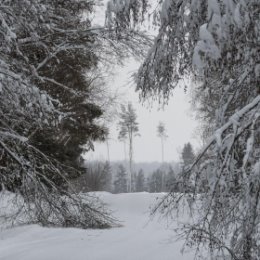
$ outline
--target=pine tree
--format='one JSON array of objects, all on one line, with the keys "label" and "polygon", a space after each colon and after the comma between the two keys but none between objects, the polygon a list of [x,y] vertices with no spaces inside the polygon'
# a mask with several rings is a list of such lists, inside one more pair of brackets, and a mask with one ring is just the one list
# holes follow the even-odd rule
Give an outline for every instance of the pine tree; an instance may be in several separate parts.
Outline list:
[{"label": "pine tree", "polygon": [[151,176],[149,180],[149,192],[155,193],[158,192],[162,192],[163,190],[163,176],[164,174],[162,170],[160,169],[158,169],[154,171]]},{"label": "pine tree", "polygon": [[165,127],[164,123],[160,122],[159,123],[157,127],[157,134],[158,136],[161,140],[161,144],[162,160],[162,164],[164,161],[164,142],[168,136],[167,136]]},{"label": "pine tree", "polygon": [[191,165],[195,158],[195,156],[192,145],[188,142],[188,143],[184,145],[181,155],[182,159],[183,166],[185,167]]},{"label": "pine tree", "polygon": [[171,166],[169,167],[165,180],[166,178],[166,191],[168,191],[168,192],[172,190],[175,192],[179,191],[178,190],[177,185],[178,187],[176,176],[174,171],[172,167]]},{"label": "pine tree", "polygon": [[190,193],[193,189],[194,184],[194,180],[192,179],[189,180],[183,179],[187,170],[192,164],[195,158],[195,154],[194,154],[192,145],[189,143],[188,143],[184,145],[181,155],[181,168],[182,168],[178,178],[179,180],[178,188],[180,192],[186,193]]},{"label": "pine tree", "polygon": [[139,130],[136,113],[131,103],[127,103],[129,104],[127,106],[121,105],[121,111],[119,115],[120,119],[119,124],[118,122],[119,128],[119,140],[123,140],[128,139],[129,145],[129,190],[131,193],[132,189],[132,185],[133,165],[133,138],[139,134]]},{"label": "pine tree", "polygon": [[[79,158],[85,144],[90,147],[93,140],[102,139],[106,129],[94,121],[102,115],[102,109],[90,100],[91,93],[90,84],[93,79],[87,78],[85,74],[87,70],[95,69],[98,60],[92,49],[94,43],[96,39],[90,28],[90,19],[81,17],[81,12],[90,13],[93,7],[91,2],[67,0],[63,1],[13,0],[15,1],[1,1],[0,6],[1,41],[0,50],[1,61],[0,72],[0,155],[0,180],[1,186],[22,196],[25,202],[21,207],[25,207],[28,221],[45,225],[88,227],[105,227],[111,220],[102,209],[102,203],[90,204],[77,195],[73,196],[69,193],[69,178],[77,176],[81,170]],[[25,212],[19,208],[19,213]]]}]

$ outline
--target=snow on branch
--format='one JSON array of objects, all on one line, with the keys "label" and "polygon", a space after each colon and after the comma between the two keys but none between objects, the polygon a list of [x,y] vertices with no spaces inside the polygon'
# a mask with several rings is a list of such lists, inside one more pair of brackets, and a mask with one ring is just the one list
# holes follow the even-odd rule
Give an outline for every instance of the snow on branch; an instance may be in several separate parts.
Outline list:
[{"label": "snow on branch", "polygon": [[[240,121],[246,113],[250,112],[250,111],[258,106],[259,106],[260,100],[260,95],[258,95],[252,102],[247,105],[230,117],[230,118],[226,124],[225,124],[220,128],[216,130],[215,134],[213,134],[213,136],[204,147],[188,170],[189,172],[193,170],[193,169],[198,163],[206,153],[209,148],[210,148],[212,144],[216,143],[220,149],[222,146],[222,134],[228,129],[232,126],[235,125],[235,126],[240,125]],[[237,131],[236,134],[241,133],[241,131]],[[251,125],[252,123],[253,122],[248,123]],[[258,109],[255,113],[257,113]],[[249,126],[248,124],[247,127]]]}]

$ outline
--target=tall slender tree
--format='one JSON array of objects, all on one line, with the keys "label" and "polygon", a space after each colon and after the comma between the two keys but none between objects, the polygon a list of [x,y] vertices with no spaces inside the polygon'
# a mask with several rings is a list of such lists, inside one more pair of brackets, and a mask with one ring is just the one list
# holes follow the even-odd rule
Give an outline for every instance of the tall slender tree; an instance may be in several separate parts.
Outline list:
[{"label": "tall slender tree", "polygon": [[128,139],[129,145],[129,190],[131,193],[132,189],[132,185],[133,165],[133,140],[135,136],[139,135],[139,129],[137,119],[137,115],[131,103],[127,103],[129,104],[126,106],[122,105],[121,107],[121,111],[119,115],[120,118],[118,123],[119,127],[119,137],[118,135],[119,140],[124,140]]},{"label": "tall slender tree", "polygon": [[161,141],[161,151],[162,159],[162,163],[164,163],[164,142],[168,136],[166,132],[165,124],[163,122],[159,122],[158,126],[157,127],[157,134]]}]

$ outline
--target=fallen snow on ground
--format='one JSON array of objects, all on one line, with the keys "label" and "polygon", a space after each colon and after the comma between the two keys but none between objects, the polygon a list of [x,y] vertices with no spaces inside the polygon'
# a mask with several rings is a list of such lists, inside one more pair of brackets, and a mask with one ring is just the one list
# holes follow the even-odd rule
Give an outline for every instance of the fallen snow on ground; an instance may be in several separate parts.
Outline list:
[{"label": "fallen snow on ground", "polygon": [[193,252],[181,254],[181,250],[183,245],[183,241],[176,241],[176,237],[172,228],[177,226],[175,222],[170,229],[165,219],[158,220],[158,217],[150,221],[149,214],[149,209],[151,205],[155,203],[157,197],[162,197],[164,194],[135,193],[129,194],[112,194],[103,192],[98,194],[109,206],[114,211],[114,215],[121,221],[122,227],[103,230],[85,230],[69,228],[44,228],[37,225],[33,225],[18,227],[0,231],[0,260],[189,260],[193,259]]}]

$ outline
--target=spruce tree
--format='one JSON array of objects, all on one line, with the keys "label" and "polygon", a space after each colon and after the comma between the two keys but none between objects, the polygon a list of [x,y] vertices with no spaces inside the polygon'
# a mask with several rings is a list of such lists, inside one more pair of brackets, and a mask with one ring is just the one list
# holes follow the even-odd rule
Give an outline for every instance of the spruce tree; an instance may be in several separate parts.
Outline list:
[{"label": "spruce tree", "polygon": [[192,145],[188,142],[188,143],[184,145],[181,155],[182,163],[184,167],[187,166],[189,166],[194,161],[195,157],[195,156]]},{"label": "spruce tree", "polygon": [[0,95],[0,167],[1,171],[0,180],[1,186],[21,196],[25,203],[18,210],[18,215],[25,212],[27,221],[44,225],[88,227],[103,227],[108,225],[111,220],[103,209],[103,205],[99,201],[94,205],[77,195],[71,196],[68,179],[77,176],[80,172],[80,155],[84,148],[84,144],[88,148],[92,147],[92,140],[102,139],[106,130],[94,121],[102,115],[102,109],[91,101],[91,91],[90,84],[92,79],[86,77],[86,71],[96,68],[97,58],[92,49],[96,39],[90,28],[91,24],[87,16],[82,18],[82,12],[89,14],[93,9],[92,3],[84,1],[62,0],[57,1],[19,0],[13,1],[2,1],[0,5],[1,37],[0,53],[1,57],[0,76],[1,80]]},{"label": "spruce tree", "polygon": [[137,175],[136,180],[136,192],[141,192],[145,190],[145,180],[144,173],[142,169],[140,169]]}]

